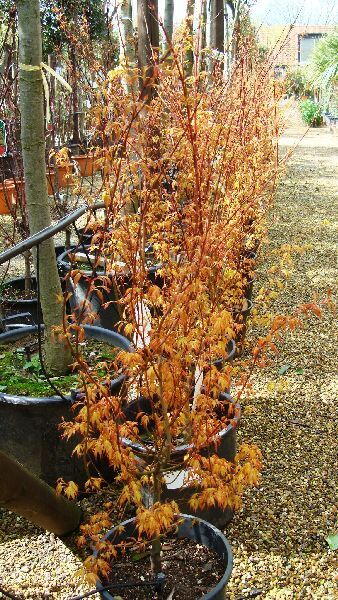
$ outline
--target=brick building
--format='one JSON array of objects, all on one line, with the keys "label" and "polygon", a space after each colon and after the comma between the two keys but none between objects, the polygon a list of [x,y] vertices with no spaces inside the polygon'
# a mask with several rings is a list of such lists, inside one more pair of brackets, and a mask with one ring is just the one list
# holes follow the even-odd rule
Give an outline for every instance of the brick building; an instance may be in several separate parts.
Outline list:
[{"label": "brick building", "polygon": [[283,77],[288,70],[303,66],[308,63],[312,51],[317,41],[327,34],[334,32],[336,28],[334,26],[318,25],[287,25],[283,26],[278,25],[274,26],[261,26],[258,32],[259,42],[262,46],[267,48],[271,54],[272,63],[276,77]]}]

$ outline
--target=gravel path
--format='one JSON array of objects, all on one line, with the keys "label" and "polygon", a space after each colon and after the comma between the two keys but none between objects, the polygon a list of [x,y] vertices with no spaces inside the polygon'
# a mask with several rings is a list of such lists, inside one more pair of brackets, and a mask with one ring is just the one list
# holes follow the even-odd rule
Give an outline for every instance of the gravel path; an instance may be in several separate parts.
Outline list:
[{"label": "gravel path", "polygon": [[[260,599],[288,599],[333,600],[338,597],[337,552],[330,551],[324,537],[338,531],[337,407],[338,385],[336,351],[337,328],[334,316],[327,314],[320,320],[312,318],[304,330],[288,335],[284,347],[272,366],[255,375],[253,397],[244,402],[244,414],[239,433],[240,438],[254,441],[262,448],[265,463],[261,487],[247,494],[242,511],[227,528],[226,534],[232,544],[235,564],[229,587],[229,597],[234,600],[257,590]],[[337,204],[338,140],[325,129],[311,129],[299,144],[299,138],[307,131],[299,126],[288,129],[281,141],[281,151],[286,153],[292,146],[295,152],[288,164],[286,175],[280,185],[270,233],[272,247],[282,244],[311,244],[311,248],[297,258],[293,275],[277,303],[276,312],[288,312],[299,303],[310,301],[316,294],[323,295],[337,284]],[[260,281],[264,281],[268,260],[261,266]],[[283,376],[278,373],[282,365],[290,367]]]},{"label": "gravel path", "polygon": [[[229,598],[235,600],[257,596],[263,600],[279,599],[333,600],[338,597],[336,557],[325,541],[326,536],[337,531],[337,412],[336,405],[338,386],[335,365],[335,324],[332,316],[325,314],[322,320],[311,319],[305,329],[288,336],[284,349],[271,366],[255,375],[253,397],[244,401],[244,413],[239,438],[256,442],[263,450],[265,464],[261,487],[247,494],[242,510],[228,527],[226,533],[232,545],[235,559],[234,571],[228,588]],[[295,150],[280,187],[271,227],[271,248],[282,243],[299,244],[309,243],[313,246],[297,258],[295,274],[276,304],[277,312],[288,311],[298,303],[312,299],[315,293],[322,294],[334,286],[337,268],[334,246],[337,223],[334,206],[336,194],[334,172],[337,167],[338,139],[323,129],[310,131]],[[74,577],[82,561],[74,552],[72,539],[63,541],[32,526],[13,514],[0,510],[0,585],[28,599],[45,598],[63,600],[88,588]],[[305,130],[298,127],[288,130],[281,142],[282,153],[295,145]],[[264,280],[267,265],[261,265],[260,280]],[[284,375],[278,375],[282,364],[289,367]]]}]

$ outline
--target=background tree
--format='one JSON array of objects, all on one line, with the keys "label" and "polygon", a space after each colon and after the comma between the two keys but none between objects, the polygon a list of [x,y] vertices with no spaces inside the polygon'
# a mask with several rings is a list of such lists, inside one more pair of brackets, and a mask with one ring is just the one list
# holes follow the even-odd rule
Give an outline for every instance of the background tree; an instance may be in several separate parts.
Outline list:
[{"label": "background tree", "polygon": [[154,96],[155,92],[154,86],[156,75],[156,65],[158,61],[159,43],[158,0],[152,0],[152,3],[147,0],[137,0],[137,7],[138,43],[138,64],[140,71],[140,81],[141,95],[149,100]]},{"label": "background tree", "polygon": [[186,17],[186,24],[188,37],[188,41],[189,45],[186,55],[186,71],[188,75],[192,75],[194,61],[193,42],[193,26],[195,6],[195,0],[187,0]]},{"label": "background tree", "polygon": [[338,84],[338,33],[337,31],[321,39],[316,45],[312,54],[310,64],[310,68],[313,74],[314,84],[320,88],[323,101],[327,108],[332,105],[332,110],[337,110],[338,105],[337,92],[336,88]]},{"label": "background tree", "polygon": [[164,21],[164,27],[166,36],[164,42],[164,49],[168,48],[167,40],[171,42],[173,34],[174,12],[174,0],[165,0]]},{"label": "background tree", "polygon": [[80,124],[81,102],[79,87],[79,65],[81,59],[77,52],[76,35],[79,31],[81,24],[85,23],[89,37],[92,42],[104,40],[109,34],[102,0],[60,0],[56,6],[54,0],[43,0],[41,7],[41,17],[43,49],[44,55],[60,54],[64,48],[67,48],[70,65],[70,76],[72,88],[72,106],[73,120],[72,143],[76,146],[81,145],[82,137]]},{"label": "background tree", "polygon": [[119,9],[119,23],[120,45],[120,63],[125,64],[133,67],[135,63],[135,47],[134,40],[133,19],[132,0],[122,0]]},{"label": "background tree", "polygon": [[[51,225],[51,220],[48,201],[45,159],[44,98],[41,67],[42,53],[42,45],[39,0],[19,0],[17,3],[18,17],[20,72],[19,78],[21,121],[21,137],[27,208],[31,235]],[[57,340],[53,335],[53,327],[63,325],[63,306],[60,300],[62,296],[61,286],[56,263],[54,245],[53,240],[47,240],[40,246],[40,275],[41,303],[46,332],[45,350],[47,367],[51,373],[65,373],[70,363],[70,354],[65,343]]]},{"label": "background tree", "polygon": [[223,53],[224,51],[224,0],[210,0],[210,44],[211,48]]}]

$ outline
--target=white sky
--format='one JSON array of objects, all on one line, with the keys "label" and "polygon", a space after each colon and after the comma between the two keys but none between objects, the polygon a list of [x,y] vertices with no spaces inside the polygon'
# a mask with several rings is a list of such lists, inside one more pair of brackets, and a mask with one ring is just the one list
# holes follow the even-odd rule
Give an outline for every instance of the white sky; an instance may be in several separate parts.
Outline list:
[{"label": "white sky", "polygon": [[[251,11],[254,20],[260,23],[273,24],[285,24],[293,22],[296,18],[298,24],[330,24],[337,23],[338,19],[338,0],[257,0]],[[180,22],[185,14],[186,6],[186,0],[175,0],[175,23]],[[162,16],[164,9],[164,0],[159,0],[159,9]]]},{"label": "white sky", "polygon": [[272,24],[285,24],[294,22],[296,20],[297,24],[336,24],[338,20],[338,4],[337,0],[257,0],[256,5],[250,10],[254,19],[261,23]]},{"label": "white sky", "polygon": [[[338,21],[338,0],[256,0],[252,0],[252,4],[251,13],[254,21],[258,24],[288,24],[293,23],[307,25],[311,24],[316,25],[324,24],[333,25],[337,25]],[[179,24],[185,15],[187,0],[175,0],[175,5],[174,20],[175,24]],[[159,12],[163,18],[165,0],[159,0]],[[132,0],[134,12],[136,16],[136,6],[137,0]],[[199,0],[196,0],[196,6],[199,6]]]}]

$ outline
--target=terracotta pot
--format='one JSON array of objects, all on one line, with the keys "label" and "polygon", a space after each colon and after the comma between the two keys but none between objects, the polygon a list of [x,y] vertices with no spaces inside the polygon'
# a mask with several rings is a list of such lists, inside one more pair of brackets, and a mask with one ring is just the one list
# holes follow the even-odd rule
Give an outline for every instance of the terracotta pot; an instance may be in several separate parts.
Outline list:
[{"label": "terracotta pot", "polygon": [[80,171],[81,175],[85,177],[87,176],[91,176],[100,169],[96,163],[96,157],[92,154],[87,155],[72,156],[73,158],[78,164]]},{"label": "terracotta pot", "polygon": [[55,182],[55,173],[54,169],[47,169],[46,175],[47,181],[47,191],[48,195],[52,195],[54,194]]},{"label": "terracotta pot", "polygon": [[0,183],[0,214],[2,215],[11,214],[11,206],[14,204],[17,197],[16,192],[16,188],[13,180],[6,180],[2,183]]},{"label": "terracotta pot", "polygon": [[58,184],[59,188],[63,188],[68,187],[73,184],[72,183],[72,179],[71,175],[73,172],[73,166],[70,162],[68,164],[56,167],[58,179]]}]

